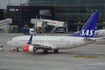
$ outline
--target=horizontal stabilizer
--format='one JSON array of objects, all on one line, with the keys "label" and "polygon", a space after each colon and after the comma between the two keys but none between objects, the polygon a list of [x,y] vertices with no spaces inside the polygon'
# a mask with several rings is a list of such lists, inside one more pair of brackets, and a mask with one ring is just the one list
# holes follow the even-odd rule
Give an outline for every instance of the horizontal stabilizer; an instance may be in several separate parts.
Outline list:
[{"label": "horizontal stabilizer", "polygon": [[82,40],[87,41],[95,41],[95,38],[85,38]]},{"label": "horizontal stabilizer", "polygon": [[103,40],[101,39],[105,40],[105,37],[98,37],[100,38],[96,38],[96,40]]}]

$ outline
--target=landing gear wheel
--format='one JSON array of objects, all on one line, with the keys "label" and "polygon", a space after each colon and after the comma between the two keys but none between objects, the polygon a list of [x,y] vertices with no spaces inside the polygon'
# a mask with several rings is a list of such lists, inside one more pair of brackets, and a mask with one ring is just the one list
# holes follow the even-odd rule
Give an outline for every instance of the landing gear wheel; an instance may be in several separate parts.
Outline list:
[{"label": "landing gear wheel", "polygon": [[17,48],[16,51],[19,52],[19,48]]},{"label": "landing gear wheel", "polygon": [[43,54],[47,54],[48,52],[48,50],[46,49],[44,49]]},{"label": "landing gear wheel", "polygon": [[54,53],[58,53],[59,52],[58,49],[54,49]]}]

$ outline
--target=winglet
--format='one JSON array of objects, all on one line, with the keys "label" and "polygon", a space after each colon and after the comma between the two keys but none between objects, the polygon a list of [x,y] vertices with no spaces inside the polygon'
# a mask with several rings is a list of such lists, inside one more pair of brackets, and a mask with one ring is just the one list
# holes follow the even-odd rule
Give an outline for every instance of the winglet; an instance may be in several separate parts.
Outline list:
[{"label": "winglet", "polygon": [[96,27],[97,25],[96,24],[98,19],[99,13],[100,12],[94,12],[91,16],[83,27],[78,33],[71,35],[70,36],[83,37],[88,37],[93,38],[95,33]]},{"label": "winglet", "polygon": [[29,40],[27,44],[32,44],[32,41],[33,35],[31,35]]}]

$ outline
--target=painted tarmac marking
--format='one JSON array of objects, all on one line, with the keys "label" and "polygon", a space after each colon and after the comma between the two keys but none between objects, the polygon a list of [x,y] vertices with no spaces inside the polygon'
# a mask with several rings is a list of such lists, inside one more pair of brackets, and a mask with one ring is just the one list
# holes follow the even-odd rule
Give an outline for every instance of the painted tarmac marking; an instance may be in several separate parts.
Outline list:
[{"label": "painted tarmac marking", "polygon": [[6,49],[3,51],[8,52],[10,51]]},{"label": "painted tarmac marking", "polygon": [[81,55],[77,56],[74,57],[78,58],[97,58],[97,56],[88,56]]},{"label": "painted tarmac marking", "polygon": [[16,51],[4,49],[3,51],[6,52],[16,52]]},{"label": "painted tarmac marking", "polygon": [[33,56],[33,54],[28,54],[29,56]]}]

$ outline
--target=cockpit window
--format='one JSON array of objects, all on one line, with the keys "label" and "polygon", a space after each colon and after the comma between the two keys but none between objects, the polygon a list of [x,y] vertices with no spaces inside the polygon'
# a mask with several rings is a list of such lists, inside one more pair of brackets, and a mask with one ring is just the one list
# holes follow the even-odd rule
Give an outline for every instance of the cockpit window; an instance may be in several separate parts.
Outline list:
[{"label": "cockpit window", "polygon": [[13,39],[10,39],[11,42]]}]

